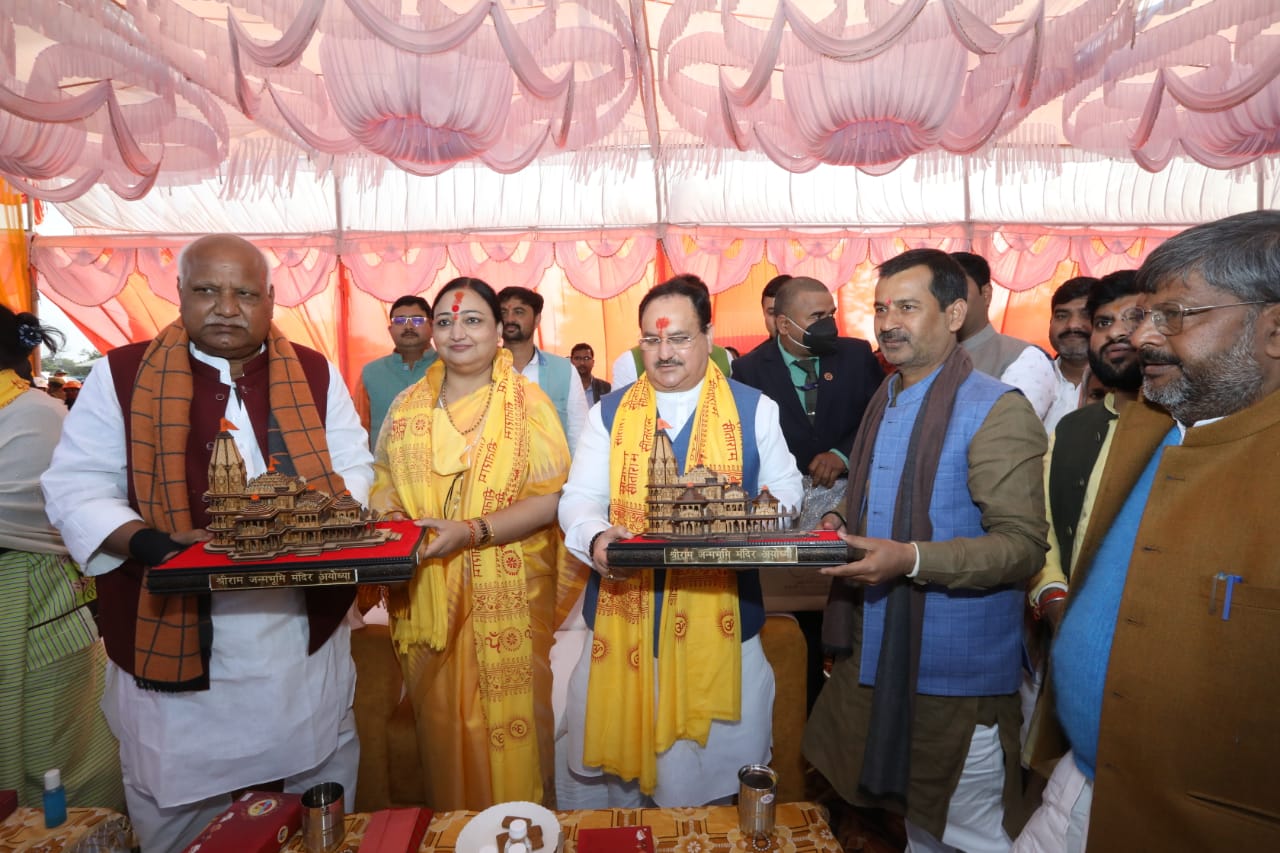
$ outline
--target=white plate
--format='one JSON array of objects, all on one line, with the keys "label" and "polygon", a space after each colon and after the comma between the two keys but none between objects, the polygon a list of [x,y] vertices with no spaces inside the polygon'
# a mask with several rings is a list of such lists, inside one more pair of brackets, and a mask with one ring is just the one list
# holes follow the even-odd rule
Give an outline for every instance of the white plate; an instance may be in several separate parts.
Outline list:
[{"label": "white plate", "polygon": [[496,805],[484,810],[471,819],[463,828],[456,840],[455,849],[458,853],[479,853],[487,845],[496,845],[497,836],[503,831],[502,822],[507,816],[523,817],[542,829],[543,845],[531,853],[556,853],[560,850],[561,833],[559,824],[553,812],[535,803],[522,801],[515,801]]}]

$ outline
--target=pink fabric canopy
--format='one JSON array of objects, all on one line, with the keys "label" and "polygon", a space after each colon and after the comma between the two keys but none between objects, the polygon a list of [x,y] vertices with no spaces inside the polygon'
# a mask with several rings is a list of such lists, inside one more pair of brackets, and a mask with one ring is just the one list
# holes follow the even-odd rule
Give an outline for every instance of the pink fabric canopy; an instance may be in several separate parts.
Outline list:
[{"label": "pink fabric canopy", "polygon": [[243,0],[214,4],[192,0],[0,0],[0,174],[27,193],[55,201],[71,200],[100,183],[124,199],[207,179],[286,181],[301,160],[340,174],[393,167],[424,177],[469,161],[506,174],[565,151],[596,161],[714,164],[746,152],[791,172],[804,172],[826,163],[882,175],[918,155],[1011,156],[1015,164],[1057,165],[1063,147],[1157,171],[1179,157],[1216,169],[1233,169],[1280,151],[1280,5],[1273,0],[745,0],[464,0],[407,4],[397,0]]},{"label": "pink fabric canopy", "polygon": [[815,276],[836,291],[845,333],[869,335],[873,265],[908,247],[972,248],[990,258],[998,290],[993,312],[1005,330],[1043,341],[1048,292],[1067,277],[1134,266],[1161,240],[1187,224],[1280,202],[1280,4],[1273,0],[532,0],[46,0],[0,0],[0,177],[29,195],[58,203],[75,236],[38,236],[30,253],[42,293],[66,308],[102,349],[146,337],[175,316],[174,252],[194,234],[228,230],[254,238],[272,263],[282,325],[337,359],[350,379],[364,359],[385,349],[385,304],[403,293],[427,293],[460,273],[539,289],[548,300],[540,334],[549,350],[588,340],[601,361],[632,345],[638,296],[654,281],[681,271],[700,275],[715,293],[718,341],[746,346],[759,339],[758,289],[776,272]]}]

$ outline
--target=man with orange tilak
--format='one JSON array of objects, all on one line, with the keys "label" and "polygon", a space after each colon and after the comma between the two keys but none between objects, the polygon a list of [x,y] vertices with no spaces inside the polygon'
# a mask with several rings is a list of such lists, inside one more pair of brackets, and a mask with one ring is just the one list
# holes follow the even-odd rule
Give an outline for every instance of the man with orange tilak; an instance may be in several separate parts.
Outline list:
[{"label": "man with orange tilak", "polygon": [[646,496],[656,432],[666,429],[681,473],[700,464],[739,482],[752,496],[764,485],[787,508],[800,504],[802,480],[780,430],[777,404],[757,391],[730,380],[709,362],[713,336],[708,291],[678,277],[654,288],[642,300],[639,313],[645,372],[634,384],[605,396],[591,411],[561,499],[559,516],[570,550],[593,567],[582,608],[592,634],[569,682],[566,735],[557,756],[557,790],[560,808],[657,805],[665,807],[692,806],[727,800],[737,791],[737,769],[744,764],[769,760],[774,679],[757,635],[765,619],[756,572],[623,570],[608,565],[607,544],[646,529]]},{"label": "man with orange tilak", "polygon": [[1047,439],[1036,413],[1019,390],[977,370],[957,338],[967,310],[964,272],[954,260],[939,250],[918,248],[882,263],[875,292],[875,334],[885,356],[898,369],[872,397],[852,448],[846,503],[826,518],[863,557],[849,564],[820,570],[835,577],[823,624],[824,641],[838,658],[809,718],[803,753],[846,801],[861,806],[879,806],[904,814],[910,847],[914,851],[1001,853],[1010,847],[1004,807],[1020,789],[1018,730],[1025,580],[1042,565],[1046,544],[1042,468]]},{"label": "man with orange tilak", "polygon": [[96,576],[100,627],[109,658],[102,708],[119,745],[129,816],[145,852],[181,850],[230,802],[229,792],[283,779],[285,791],[299,792],[321,781],[339,781],[353,803],[359,750],[352,710],[355,676],[344,618],[355,595],[355,587],[259,590],[197,595],[154,595],[145,590],[144,573],[193,542],[207,539],[204,495],[212,443],[224,418],[237,428],[232,434],[250,477],[266,472],[269,458],[280,472],[300,475],[332,495],[347,491],[364,503],[373,476],[367,438],[339,372],[318,353],[288,341],[272,322],[274,303],[266,259],[256,247],[235,235],[211,235],[189,244],[179,258],[180,317],[151,341],[117,348],[95,364],[70,415],[43,482],[49,516],[87,575]]}]

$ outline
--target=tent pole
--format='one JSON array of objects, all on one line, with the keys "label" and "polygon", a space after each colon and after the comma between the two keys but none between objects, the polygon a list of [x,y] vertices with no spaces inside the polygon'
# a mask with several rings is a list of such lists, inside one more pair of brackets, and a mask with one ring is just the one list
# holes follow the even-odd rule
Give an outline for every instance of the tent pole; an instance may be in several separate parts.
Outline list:
[{"label": "tent pole", "polygon": [[348,363],[349,355],[348,339],[350,334],[349,282],[344,267],[342,254],[344,233],[342,197],[340,179],[331,159],[329,170],[333,180],[333,189],[335,220],[335,265],[337,296],[336,305],[337,352],[334,354],[344,376],[353,376],[353,366]]},{"label": "tent pole", "polygon": [[971,181],[969,156],[962,156],[963,178],[963,229],[969,252],[973,250],[974,225],[971,206],[971,191],[970,187]]}]

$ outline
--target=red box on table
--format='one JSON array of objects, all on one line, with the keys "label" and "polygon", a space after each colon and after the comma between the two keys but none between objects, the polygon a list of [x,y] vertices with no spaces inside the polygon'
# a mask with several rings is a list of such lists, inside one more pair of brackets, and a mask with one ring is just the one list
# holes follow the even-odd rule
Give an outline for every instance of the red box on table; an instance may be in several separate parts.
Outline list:
[{"label": "red box on table", "polygon": [[577,853],[650,853],[654,853],[654,844],[651,827],[645,826],[628,826],[626,827],[594,828],[582,828],[577,831]]},{"label": "red box on table", "polygon": [[301,795],[295,794],[250,791],[243,794],[226,810],[214,819],[186,849],[183,853],[278,853],[286,847],[290,839],[300,831],[302,816]]},{"label": "red box on table", "polygon": [[373,814],[363,836],[359,849],[363,853],[413,853],[418,850],[432,818],[433,810],[428,808],[402,808],[381,810]]},{"label": "red box on table", "polygon": [[0,821],[4,820],[17,809],[17,794],[16,790],[0,790]]}]

